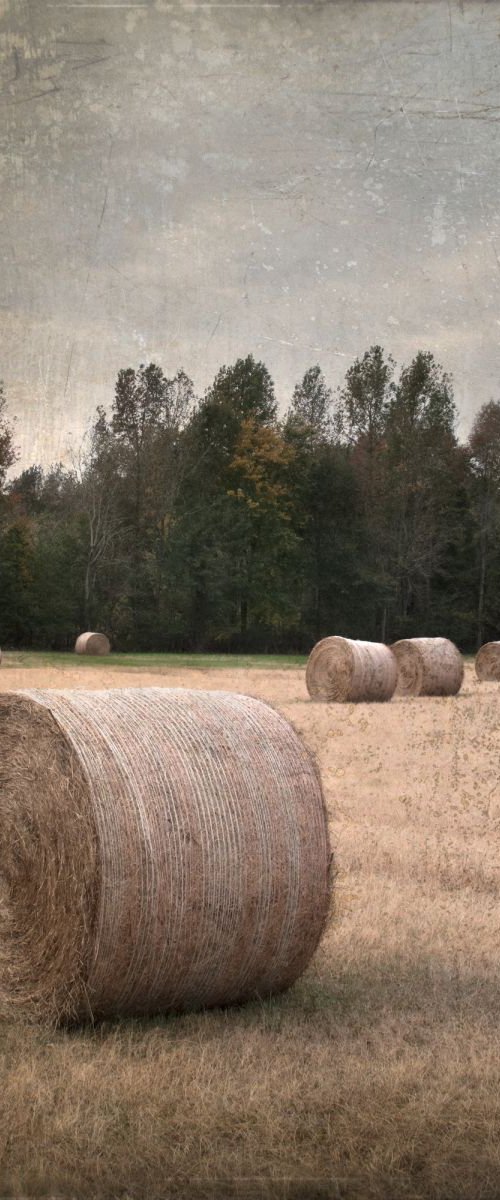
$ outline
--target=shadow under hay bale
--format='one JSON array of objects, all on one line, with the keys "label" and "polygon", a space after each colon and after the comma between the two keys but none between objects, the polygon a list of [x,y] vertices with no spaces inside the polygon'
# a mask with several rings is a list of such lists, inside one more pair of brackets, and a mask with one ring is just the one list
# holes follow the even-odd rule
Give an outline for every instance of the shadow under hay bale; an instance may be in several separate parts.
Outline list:
[{"label": "shadow under hay bale", "polygon": [[397,675],[396,663],[390,649],[384,644],[354,640],[337,636],[323,638],[316,644],[310,654],[306,668],[306,684],[311,698],[315,700],[345,702],[390,700],[395,690]]},{"label": "shadow under hay bale", "polygon": [[106,635],[99,633],[91,632],[87,632],[80,635],[77,639],[75,645],[75,653],[83,655],[103,656],[110,654],[110,642]]},{"label": "shadow under hay bale", "polygon": [[475,670],[477,678],[481,681],[500,681],[500,641],[493,641],[483,645],[478,652],[475,659]]},{"label": "shadow under hay bale", "polygon": [[97,692],[24,691],[0,696],[0,1012],[53,1021],[119,1014],[144,1014],[236,1002],[285,989],[301,974],[319,942],[329,911],[331,874],[328,828],[320,780],[314,760],[288,722],[267,704],[243,695],[182,689],[139,688]]},{"label": "shadow under hay bale", "polygon": [[445,696],[458,694],[462,684],[464,672],[464,662],[459,650],[452,642],[445,638],[423,638],[403,639],[393,644],[391,648],[396,660],[398,672],[396,694],[403,696]]}]

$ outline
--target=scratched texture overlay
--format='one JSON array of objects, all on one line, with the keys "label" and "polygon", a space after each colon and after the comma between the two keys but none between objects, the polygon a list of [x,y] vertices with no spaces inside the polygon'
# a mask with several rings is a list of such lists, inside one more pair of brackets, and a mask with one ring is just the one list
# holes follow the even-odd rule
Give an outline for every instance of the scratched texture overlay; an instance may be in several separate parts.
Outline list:
[{"label": "scratched texture overlay", "polygon": [[318,361],[334,388],[355,356],[378,341],[402,363],[419,348],[430,349],[453,375],[463,435],[479,405],[499,395],[500,281],[499,127],[500,109],[500,3],[471,0],[330,2],[218,3],[1,0],[1,369],[21,455],[20,463],[67,461],[99,403],[109,405],[118,368],[154,359],[169,373],[183,365],[201,394],[220,365],[250,352],[268,363],[283,407],[303,370]]}]

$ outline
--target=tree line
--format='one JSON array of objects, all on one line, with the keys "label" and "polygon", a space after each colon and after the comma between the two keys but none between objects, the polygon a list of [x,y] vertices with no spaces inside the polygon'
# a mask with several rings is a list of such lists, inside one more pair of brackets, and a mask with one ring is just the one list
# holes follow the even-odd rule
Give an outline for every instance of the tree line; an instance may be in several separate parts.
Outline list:
[{"label": "tree line", "polygon": [[388,642],[403,636],[443,634],[469,650],[500,634],[500,402],[491,401],[478,411],[467,443],[459,443],[452,381],[430,352],[421,351],[401,370],[380,346],[371,347],[351,365],[335,395],[316,364],[296,386],[284,416],[279,417],[273,381],[265,365],[249,356],[221,369],[201,400],[183,370],[169,378],[155,362],[119,371],[110,412],[100,409],[72,468],[32,466],[11,479],[16,453],[4,395],[0,387],[0,642],[1,646],[68,649],[82,628],[107,632],[116,650],[308,651],[317,639],[333,633]]}]

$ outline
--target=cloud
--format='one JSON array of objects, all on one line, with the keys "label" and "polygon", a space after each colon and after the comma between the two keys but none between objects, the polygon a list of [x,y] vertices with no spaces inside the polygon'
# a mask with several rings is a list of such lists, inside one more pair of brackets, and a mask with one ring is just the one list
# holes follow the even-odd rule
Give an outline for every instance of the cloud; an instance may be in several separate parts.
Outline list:
[{"label": "cloud", "polygon": [[319,359],[333,387],[339,383],[349,362],[377,340],[403,362],[419,347],[429,348],[455,377],[456,393],[466,421],[494,393],[498,376],[497,325],[500,272],[495,164],[496,130],[489,106],[498,102],[491,21],[474,6],[452,9],[453,47],[441,6],[404,3],[393,3],[319,5],[304,10],[285,5],[258,18],[247,7],[209,10],[149,4],[131,24],[131,10],[55,9],[33,0],[30,10],[12,3],[6,19],[3,108],[2,311],[5,317],[4,356],[0,368],[17,421],[24,462],[65,457],[69,440],[79,441],[97,403],[110,403],[118,367],[152,357],[172,371],[182,364],[202,392],[221,363],[251,351],[266,359],[283,405],[305,369]]}]

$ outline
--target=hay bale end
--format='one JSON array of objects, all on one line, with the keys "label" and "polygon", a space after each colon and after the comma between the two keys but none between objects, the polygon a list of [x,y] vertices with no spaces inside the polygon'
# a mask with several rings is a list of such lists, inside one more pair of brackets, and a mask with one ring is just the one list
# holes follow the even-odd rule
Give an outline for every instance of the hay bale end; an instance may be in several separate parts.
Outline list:
[{"label": "hay bale end", "polygon": [[329,910],[331,878],[328,826],[320,779],[314,759],[290,724],[266,703],[243,695],[182,689],[140,688],[105,691],[28,691],[0,694],[0,1012],[54,1022],[117,1014],[140,1014],[205,1007],[269,995],[287,987],[303,972],[321,937]]},{"label": "hay bale end", "polygon": [[397,674],[395,661],[389,648],[383,644],[332,636],[323,639],[316,644],[310,654],[306,668],[306,685],[312,699],[332,702],[383,701],[390,700],[395,689]]},{"label": "hay bale end", "polygon": [[483,645],[478,652],[475,659],[475,670],[477,678],[481,681],[485,681],[500,682],[500,641],[492,641]]},{"label": "hay bale end", "polygon": [[110,642],[105,634],[94,632],[86,632],[79,635],[75,644],[75,653],[82,655],[103,656],[110,654]]},{"label": "hay bale end", "polygon": [[397,663],[397,677],[396,694],[402,696],[446,696],[458,694],[462,684],[464,672],[464,664],[462,656],[457,647],[448,639],[440,637],[421,637],[423,638],[402,639],[393,644],[391,648]]}]

